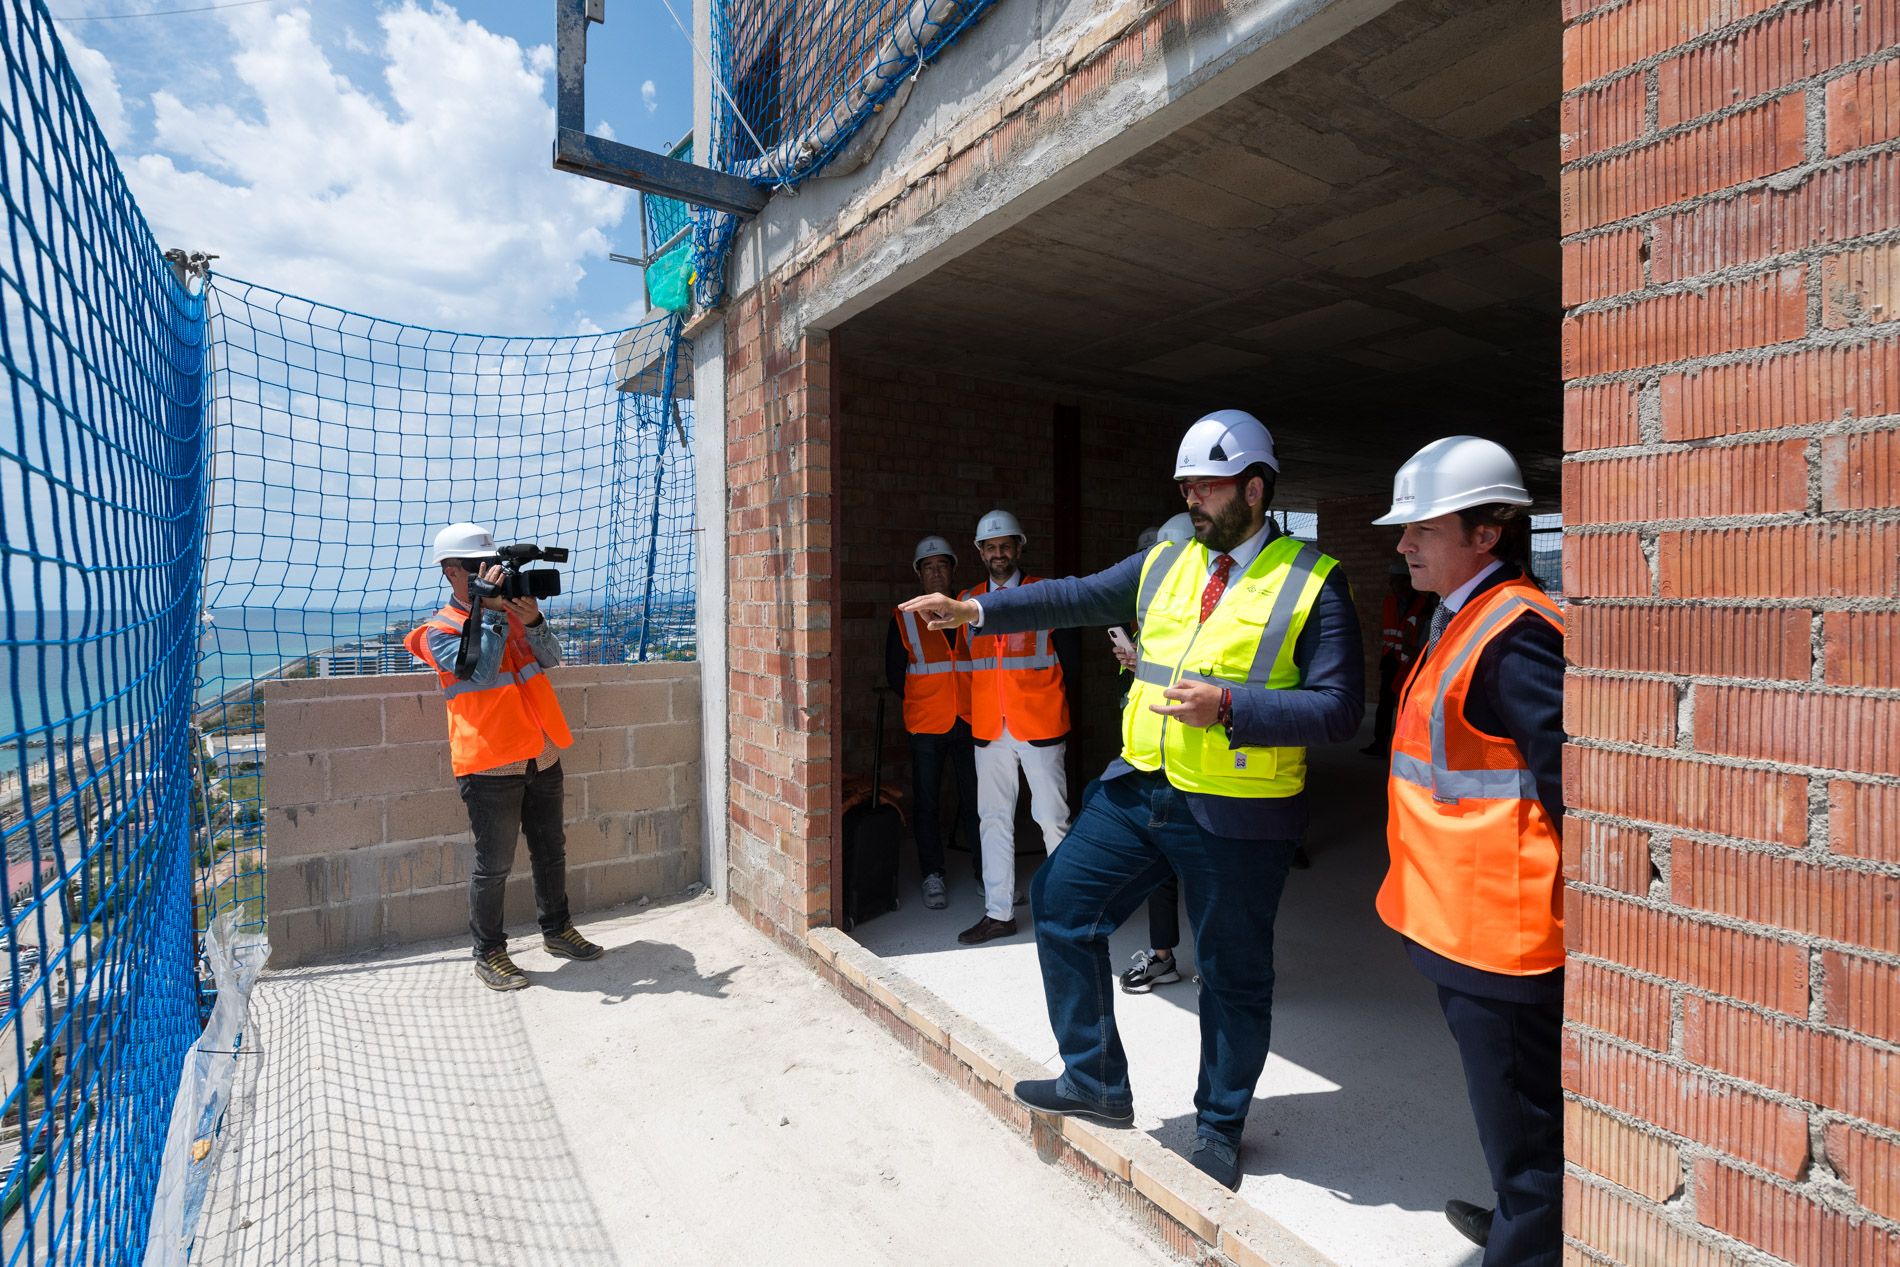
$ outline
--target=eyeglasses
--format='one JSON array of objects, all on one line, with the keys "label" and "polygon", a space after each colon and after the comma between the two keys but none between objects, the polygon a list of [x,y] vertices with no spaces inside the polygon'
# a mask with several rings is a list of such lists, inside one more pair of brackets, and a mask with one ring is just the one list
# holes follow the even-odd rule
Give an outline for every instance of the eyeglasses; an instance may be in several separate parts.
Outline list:
[{"label": "eyeglasses", "polygon": [[1200,479],[1185,479],[1176,481],[1184,500],[1191,499],[1206,500],[1211,493],[1221,488],[1236,485],[1240,482],[1234,477]]}]

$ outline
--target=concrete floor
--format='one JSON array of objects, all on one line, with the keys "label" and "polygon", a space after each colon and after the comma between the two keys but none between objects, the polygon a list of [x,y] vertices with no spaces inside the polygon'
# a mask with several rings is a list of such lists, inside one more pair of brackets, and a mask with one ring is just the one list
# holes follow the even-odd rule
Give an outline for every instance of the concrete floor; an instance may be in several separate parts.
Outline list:
[{"label": "concrete floor", "polygon": [[[1491,1194],[1456,1053],[1428,983],[1413,971],[1394,934],[1378,921],[1372,902],[1385,868],[1383,765],[1355,751],[1366,739],[1312,753],[1313,825],[1306,844],[1314,865],[1290,877],[1278,920],[1273,1049],[1249,1117],[1240,1195],[1342,1265],[1377,1264],[1381,1267],[1476,1267],[1482,1253],[1450,1228],[1441,1210],[1451,1196],[1489,1205]],[[1026,906],[1018,908],[1021,933],[974,949],[956,945],[954,935],[983,914],[968,853],[951,853],[951,905],[944,911],[925,911],[908,872],[903,907],[858,926],[855,939],[1052,1071],[1061,1069],[1049,1024]],[[1199,1041],[1196,988],[1185,973],[1183,981],[1142,996],[1116,995],[1116,1015],[1131,1064],[1138,1126],[1183,1152],[1191,1139]],[[1117,972],[1148,942],[1145,912],[1112,939]],[[1038,860],[1020,858],[1019,892],[1025,893]],[[1192,968],[1191,936],[1183,919],[1182,963]]]},{"label": "concrete floor", "polygon": [[252,1031],[261,1053],[242,1060],[219,1171],[206,1207],[194,1261],[204,1267],[383,1264],[408,1266],[657,1264],[962,1264],[977,1259],[1116,1267],[1171,1261],[1123,1213],[1035,1153],[728,909],[706,898],[585,923],[610,953],[592,964],[554,961],[516,929],[517,957],[535,988],[500,996],[477,985],[463,944],[438,944],[266,976],[253,997]]}]

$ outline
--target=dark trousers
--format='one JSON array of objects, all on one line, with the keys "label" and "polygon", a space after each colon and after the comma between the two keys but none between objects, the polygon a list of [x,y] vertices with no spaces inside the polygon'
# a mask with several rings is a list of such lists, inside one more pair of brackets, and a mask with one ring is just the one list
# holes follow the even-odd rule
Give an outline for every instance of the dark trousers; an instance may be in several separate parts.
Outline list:
[{"label": "dark trousers", "polygon": [[1383,749],[1389,749],[1397,703],[1397,685],[1403,674],[1403,668],[1397,656],[1388,652],[1381,656],[1379,666],[1379,696],[1375,716],[1375,728],[1372,746]]},{"label": "dark trousers", "polygon": [[951,730],[942,734],[909,734],[913,779],[913,803],[912,830],[918,852],[920,876],[943,873],[945,866],[945,848],[942,836],[940,793],[946,761],[953,767],[958,799],[956,825],[958,836],[974,851],[977,843],[977,787],[973,739],[969,726],[959,718]]},{"label": "dark trousers", "polygon": [[1207,833],[1195,822],[1185,797],[1159,774],[1136,773],[1098,784],[1085,801],[1080,817],[1032,881],[1031,900],[1048,1012],[1065,1066],[1059,1088],[1066,1094],[1118,1111],[1133,1103],[1128,1068],[1112,1010],[1116,992],[1107,939],[1172,872],[1184,891],[1200,976],[1201,1066],[1196,1096],[1197,1132],[1237,1145],[1270,1042],[1274,920],[1297,842],[1235,839]]},{"label": "dark trousers", "polygon": [[1148,899],[1149,945],[1152,950],[1173,951],[1180,942],[1179,914],[1180,890],[1178,881],[1171,869],[1169,873]]},{"label": "dark trousers", "polygon": [[1471,994],[1441,985],[1436,990],[1448,1025],[1458,1045],[1478,1132],[1496,1195],[1496,1205],[1483,1267],[1558,1267],[1562,1239],[1563,1117],[1560,1060],[1562,1002],[1517,1003]]},{"label": "dark trousers", "polygon": [[476,847],[470,885],[470,926],[476,958],[507,946],[503,925],[504,892],[520,836],[526,834],[539,924],[544,934],[557,934],[570,923],[565,886],[564,773],[558,760],[542,770],[530,762],[527,774],[467,775],[456,780],[468,813]]}]

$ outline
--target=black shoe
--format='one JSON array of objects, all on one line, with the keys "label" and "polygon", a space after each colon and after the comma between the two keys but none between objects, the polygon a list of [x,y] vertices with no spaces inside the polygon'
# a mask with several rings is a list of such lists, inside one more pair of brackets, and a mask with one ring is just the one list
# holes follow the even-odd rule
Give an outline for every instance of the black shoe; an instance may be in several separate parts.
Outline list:
[{"label": "black shoe", "polygon": [[1056,1116],[1074,1116],[1109,1127],[1127,1127],[1133,1124],[1132,1107],[1119,1109],[1099,1107],[1061,1093],[1056,1079],[1017,1081],[1012,1094],[1017,1101],[1033,1111]]},{"label": "black shoe", "polygon": [[1237,1190],[1240,1179],[1237,1149],[1225,1141],[1198,1135],[1191,1148],[1188,1159],[1193,1165],[1230,1190]]},{"label": "black shoe", "polygon": [[1358,751],[1364,756],[1382,759],[1389,757],[1388,749],[1376,743],[1366,746]]},{"label": "black shoe", "polygon": [[524,988],[530,984],[529,980],[513,962],[505,949],[499,949],[477,958],[474,964],[474,971],[480,981],[491,990],[508,991]]},{"label": "black shoe", "polygon": [[1444,1212],[1448,1221],[1463,1236],[1480,1247],[1486,1247],[1494,1211],[1461,1200],[1453,1199],[1446,1203]]},{"label": "black shoe", "polygon": [[1291,864],[1292,869],[1310,869],[1312,861],[1303,846],[1297,846]]},{"label": "black shoe", "polygon": [[1176,961],[1173,955],[1158,956],[1147,950],[1135,953],[1133,966],[1120,975],[1120,987],[1123,992],[1137,994],[1150,992],[1155,986],[1177,982],[1181,979]]},{"label": "black shoe", "polygon": [[558,934],[544,936],[544,948],[548,953],[557,957],[579,960],[596,960],[604,954],[604,948],[588,940],[570,923]]},{"label": "black shoe", "polygon": [[1012,936],[1018,932],[1017,922],[1013,918],[1008,920],[996,920],[986,915],[975,924],[958,934],[957,940],[962,945],[978,945],[997,938]]}]

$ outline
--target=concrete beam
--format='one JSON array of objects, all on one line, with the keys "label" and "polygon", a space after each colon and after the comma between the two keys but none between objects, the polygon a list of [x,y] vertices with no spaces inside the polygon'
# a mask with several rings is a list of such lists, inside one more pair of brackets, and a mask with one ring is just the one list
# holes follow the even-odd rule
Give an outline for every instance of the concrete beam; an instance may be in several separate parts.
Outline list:
[{"label": "concrete beam", "polygon": [[[803,328],[830,329],[1032,215],[1161,138],[1204,115],[1391,8],[1395,0],[1263,0],[1231,9],[1226,20],[1192,28],[1150,68],[1110,84],[985,180],[943,192],[943,202],[904,233],[859,257],[802,298],[793,320]],[[983,113],[983,106],[930,101],[933,86],[927,74],[881,156],[845,189],[807,187],[796,200],[778,199],[743,235],[754,240],[755,250],[735,252],[732,290],[744,291],[762,274],[782,267],[799,247],[830,231],[850,198],[901,175],[928,145],[904,145],[898,133]],[[1006,79],[997,86],[1007,99],[1013,85]],[[1062,44],[1060,36],[1047,38],[1045,46]],[[1005,5],[990,20],[1006,15]]]}]

